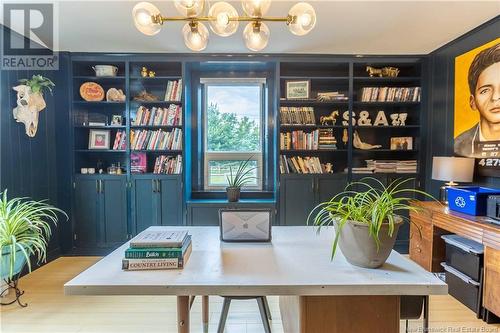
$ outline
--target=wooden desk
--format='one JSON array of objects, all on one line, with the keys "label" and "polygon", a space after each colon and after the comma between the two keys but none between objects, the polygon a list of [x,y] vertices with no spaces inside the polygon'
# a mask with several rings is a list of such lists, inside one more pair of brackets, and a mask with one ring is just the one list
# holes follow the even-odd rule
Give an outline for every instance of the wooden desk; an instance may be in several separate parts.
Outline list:
[{"label": "wooden desk", "polygon": [[[323,332],[394,333],[399,332],[399,295],[420,295],[447,294],[447,285],[410,260],[393,251],[387,263],[381,269],[365,269],[349,265],[339,250],[333,261],[329,261],[333,228],[324,228],[318,237],[314,227],[272,227],[273,243],[220,243],[218,227],[188,227],[193,243],[193,252],[184,270],[142,271],[121,271],[121,262],[127,243],[64,285],[67,295],[177,295],[179,332],[189,332],[189,295],[255,296],[262,295],[280,295],[280,306],[285,332],[305,332],[310,333]],[[363,320],[358,320],[361,312]]]},{"label": "wooden desk", "polygon": [[483,306],[500,317],[500,226],[488,223],[489,218],[472,216],[451,211],[445,206],[436,202],[417,202],[415,204],[425,209],[421,212],[410,212],[411,223],[410,230],[410,258],[429,271],[436,272],[442,271],[441,262],[445,261],[445,244],[440,235],[452,233],[477,241],[485,246],[484,261],[484,275]]}]

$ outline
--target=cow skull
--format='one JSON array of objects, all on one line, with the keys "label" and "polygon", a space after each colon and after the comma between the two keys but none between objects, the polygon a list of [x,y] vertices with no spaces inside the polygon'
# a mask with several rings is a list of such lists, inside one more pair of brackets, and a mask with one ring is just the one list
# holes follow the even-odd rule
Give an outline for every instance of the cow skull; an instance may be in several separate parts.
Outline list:
[{"label": "cow skull", "polygon": [[34,137],[37,131],[38,124],[39,114],[46,106],[43,96],[40,92],[34,93],[32,92],[30,87],[26,85],[19,85],[13,88],[17,93],[17,107],[13,109],[13,115],[16,121],[19,122],[24,123],[25,127],[26,134],[30,137]]}]

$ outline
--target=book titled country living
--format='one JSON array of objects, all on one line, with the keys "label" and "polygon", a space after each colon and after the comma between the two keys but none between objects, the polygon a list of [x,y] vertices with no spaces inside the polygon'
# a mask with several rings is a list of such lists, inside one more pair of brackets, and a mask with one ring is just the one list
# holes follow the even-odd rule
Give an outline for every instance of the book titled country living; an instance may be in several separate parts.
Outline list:
[{"label": "book titled country living", "polygon": [[135,237],[130,241],[130,248],[176,248],[181,247],[185,239],[188,235],[188,230],[151,230],[147,229]]},{"label": "book titled country living", "polygon": [[192,246],[191,242],[190,242],[184,254],[181,258],[172,258],[150,259],[122,259],[122,269],[131,271],[134,270],[154,270],[177,269],[182,269],[188,260],[190,255],[192,251]]},{"label": "book titled country living", "polygon": [[185,239],[182,247],[174,247],[168,248],[164,247],[144,248],[130,248],[125,251],[125,259],[153,259],[176,258],[182,258],[187,250],[191,242],[191,237],[189,234]]}]

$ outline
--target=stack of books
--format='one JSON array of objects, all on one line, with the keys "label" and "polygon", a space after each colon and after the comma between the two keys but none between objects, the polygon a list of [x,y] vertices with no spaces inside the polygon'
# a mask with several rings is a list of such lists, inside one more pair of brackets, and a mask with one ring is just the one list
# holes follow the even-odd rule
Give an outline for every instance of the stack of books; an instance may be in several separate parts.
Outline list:
[{"label": "stack of books", "polygon": [[[376,173],[417,173],[417,160],[366,160],[367,165],[367,169],[372,169]],[[353,170],[354,173],[354,167]]]},{"label": "stack of books", "polygon": [[112,150],[125,150],[126,148],[126,132],[121,130],[118,130],[116,134]]},{"label": "stack of books", "polygon": [[172,131],[168,132],[160,129],[156,131],[146,130],[137,131],[131,130],[130,133],[131,137],[130,140],[131,150],[182,150],[182,130],[177,128]]},{"label": "stack of books", "polygon": [[280,150],[288,150],[292,149],[297,150],[318,150],[318,145],[319,131],[315,130],[309,133],[300,130],[284,133],[280,133]]},{"label": "stack of books", "polygon": [[318,174],[327,173],[325,165],[321,163],[319,157],[303,157],[299,156],[289,157],[282,155],[280,157],[280,173],[283,174],[295,173],[300,174]]},{"label": "stack of books", "polygon": [[191,237],[186,230],[145,230],[135,237],[130,242],[130,246],[125,252],[125,257],[122,261],[122,270],[147,270],[170,269],[181,269],[186,265],[192,250],[192,246]]},{"label": "stack of books", "polygon": [[182,155],[177,155],[177,157],[161,155],[156,158],[153,173],[156,174],[180,174],[182,171]]},{"label": "stack of books", "polygon": [[180,105],[171,104],[168,108],[154,107],[150,110],[144,106],[140,106],[137,111],[135,118],[132,123],[133,126],[176,126],[181,125],[182,113],[182,109]]},{"label": "stack of books", "polygon": [[280,117],[281,125],[314,125],[316,124],[314,111],[314,107],[280,107]]},{"label": "stack of books", "polygon": [[361,101],[364,102],[419,102],[421,94],[421,87],[364,87],[361,92]]},{"label": "stack of books", "polygon": [[401,161],[397,161],[396,168],[396,173],[416,173],[417,171],[417,161],[415,160],[399,160]]},{"label": "stack of books", "polygon": [[337,149],[337,141],[333,133],[333,129],[329,128],[327,129],[320,129],[319,132],[319,136],[318,149],[328,149],[332,150],[333,149]]},{"label": "stack of books", "polygon": [[168,81],[164,99],[166,101],[170,101],[177,102],[181,101],[182,93],[182,79],[180,79],[176,81]]}]

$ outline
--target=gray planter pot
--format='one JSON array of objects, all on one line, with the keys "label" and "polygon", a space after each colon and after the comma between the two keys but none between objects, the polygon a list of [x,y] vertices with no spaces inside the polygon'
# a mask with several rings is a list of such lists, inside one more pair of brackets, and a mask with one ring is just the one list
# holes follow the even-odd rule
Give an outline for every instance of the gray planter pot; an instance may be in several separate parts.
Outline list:
[{"label": "gray planter pot", "polygon": [[240,197],[240,188],[238,187],[228,187],[226,188],[227,198],[229,202],[238,202]]},{"label": "gray planter pot", "polygon": [[[340,232],[339,243],[339,247],[348,262],[354,265],[366,268],[377,268],[383,265],[389,256],[394,246],[399,228],[403,222],[402,217],[396,216],[395,219],[394,231],[391,237],[388,234],[388,224],[383,224],[379,232],[380,246],[377,252],[377,246],[374,240],[369,234],[369,230],[368,225],[354,221],[347,221]],[[337,224],[335,227],[338,228]]]}]

